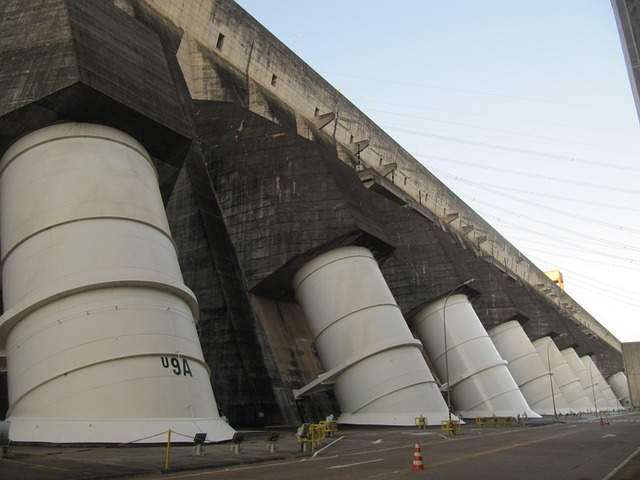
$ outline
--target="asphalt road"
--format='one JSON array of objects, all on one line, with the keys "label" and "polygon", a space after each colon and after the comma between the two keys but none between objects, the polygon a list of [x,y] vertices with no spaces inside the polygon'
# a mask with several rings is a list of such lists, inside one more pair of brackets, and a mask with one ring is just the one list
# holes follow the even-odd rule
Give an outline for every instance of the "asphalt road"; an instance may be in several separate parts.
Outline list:
[{"label": "asphalt road", "polygon": [[[192,472],[177,472],[144,478],[183,479],[252,479],[273,480],[287,478],[376,479],[409,476],[422,478],[492,480],[536,480],[547,479],[570,480],[607,480],[625,478],[616,474],[617,470],[640,446],[640,416],[636,414],[611,419],[609,425],[600,426],[598,419],[530,428],[479,429],[469,428],[461,436],[450,439],[441,436],[437,430],[418,431],[386,430],[348,435],[340,438],[313,457],[290,459],[282,461]],[[415,441],[419,441],[424,471],[412,471]],[[640,470],[635,469],[628,478],[640,479]],[[626,463],[627,470],[634,465]]]},{"label": "asphalt road", "polygon": [[[478,428],[473,424],[463,426],[462,435],[450,439],[434,426],[424,430],[394,427],[342,427],[335,437],[325,439],[322,448],[313,454],[301,452],[292,432],[283,432],[278,449],[273,453],[266,449],[265,432],[251,433],[240,454],[235,454],[227,444],[207,445],[204,455],[195,457],[192,446],[173,446],[170,452],[170,468],[165,470],[166,446],[130,446],[122,448],[37,447],[15,446],[6,459],[0,461],[0,480],[39,480],[117,478],[162,479],[310,479],[320,478],[343,479],[378,479],[410,476],[419,478],[493,480],[557,480],[640,480],[640,455],[633,455],[640,451],[640,412],[611,417],[609,425],[600,425],[599,419],[583,420],[532,427]],[[415,442],[419,442],[424,471],[413,471]]]}]

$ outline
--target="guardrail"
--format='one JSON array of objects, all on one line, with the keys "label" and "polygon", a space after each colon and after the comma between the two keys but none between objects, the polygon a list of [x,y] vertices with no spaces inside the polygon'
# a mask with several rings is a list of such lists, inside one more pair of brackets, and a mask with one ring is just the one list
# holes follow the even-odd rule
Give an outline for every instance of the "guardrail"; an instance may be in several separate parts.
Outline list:
[{"label": "guardrail", "polygon": [[328,436],[332,436],[337,430],[337,422],[331,421],[322,421],[316,424],[312,424],[306,423],[301,425],[298,429],[296,436],[297,441],[301,444],[301,451],[306,452],[309,447],[312,453],[315,452],[316,447],[321,447],[323,439]]},{"label": "guardrail", "polygon": [[447,432],[448,435],[461,435],[461,426],[459,420],[441,420],[441,426],[442,430]]},{"label": "guardrail", "polygon": [[501,416],[492,416],[490,417],[476,417],[476,425],[481,428],[488,427],[493,427],[497,428],[504,427],[525,426],[525,417]]}]

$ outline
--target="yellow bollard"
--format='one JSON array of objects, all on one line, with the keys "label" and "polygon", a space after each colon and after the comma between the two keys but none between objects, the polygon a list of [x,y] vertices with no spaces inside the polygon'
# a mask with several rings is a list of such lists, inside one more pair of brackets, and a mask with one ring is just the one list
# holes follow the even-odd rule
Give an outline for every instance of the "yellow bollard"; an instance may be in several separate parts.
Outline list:
[{"label": "yellow bollard", "polygon": [[169,428],[168,432],[167,447],[166,451],[165,470],[168,470],[169,468],[170,449],[171,435],[171,431]]}]

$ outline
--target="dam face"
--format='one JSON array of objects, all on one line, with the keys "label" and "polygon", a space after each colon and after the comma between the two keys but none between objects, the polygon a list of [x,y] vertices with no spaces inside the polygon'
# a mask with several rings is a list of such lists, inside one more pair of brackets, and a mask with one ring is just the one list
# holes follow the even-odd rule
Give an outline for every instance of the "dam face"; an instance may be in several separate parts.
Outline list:
[{"label": "dam face", "polygon": [[[0,322],[0,347],[8,368],[0,376],[1,412],[25,428],[10,433],[21,440],[39,441],[33,426],[51,422],[45,441],[115,441],[110,421],[121,430],[143,434],[171,428],[200,429],[214,438],[229,437],[234,427],[296,426],[332,415],[356,422],[356,412],[408,419],[430,408],[434,423],[442,414],[442,378],[406,320],[468,279],[475,278],[473,308],[485,331],[517,319],[529,341],[556,333],[557,349],[574,347],[578,356],[588,355],[606,379],[623,369],[620,342],[421,164],[232,0],[36,0],[29,2],[0,0],[0,154],[4,161],[0,190],[3,313]],[[348,268],[308,289],[294,278],[311,264],[352,249],[366,253],[365,283]],[[390,362],[412,379],[402,384],[369,385],[375,392],[360,397],[348,385]],[[325,298],[345,290],[362,294],[339,307]],[[415,403],[412,389],[434,397],[429,406]],[[130,393],[138,392],[153,407],[143,412]],[[369,318],[359,311],[360,301],[373,315]],[[335,265],[351,265],[348,254]],[[71,420],[69,432],[58,425]],[[398,333],[395,345],[388,332]]]}]

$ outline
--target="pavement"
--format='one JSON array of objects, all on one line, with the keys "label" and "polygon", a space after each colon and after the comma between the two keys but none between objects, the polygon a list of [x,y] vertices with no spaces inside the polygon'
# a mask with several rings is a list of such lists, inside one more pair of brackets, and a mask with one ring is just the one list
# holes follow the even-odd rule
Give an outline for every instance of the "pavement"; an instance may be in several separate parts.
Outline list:
[{"label": "pavement", "polygon": [[[168,449],[167,445],[75,446],[62,446],[13,444],[0,463],[0,480],[58,480],[131,478],[158,475],[163,473],[229,467],[303,457],[311,457],[312,451],[303,452],[295,436],[295,428],[279,431],[280,437],[273,451],[267,441],[269,431],[245,431],[245,440],[236,454],[232,443],[206,444],[200,456],[192,444],[172,444]],[[424,435],[424,441],[441,441],[444,436],[439,427],[428,427],[425,431],[404,427],[383,427],[341,426],[334,438],[324,438],[321,449],[331,449],[331,453],[351,453],[371,447],[372,439],[383,436],[389,438],[398,437],[398,442],[406,442],[406,433]],[[607,480],[627,480],[640,478],[640,455],[634,455]],[[470,423],[462,427],[462,435],[468,438],[488,431],[478,429],[475,424]],[[552,420],[534,422],[530,421],[526,428],[551,426]],[[640,422],[640,414],[631,414],[638,417]],[[506,427],[516,429],[522,427]]]},{"label": "pavement", "polygon": [[[312,453],[302,452],[295,436],[295,428],[290,431],[279,432],[280,437],[272,453],[270,446],[266,441],[269,431],[247,431],[239,452],[235,453],[233,444],[229,443],[205,444],[202,453],[198,455],[194,444],[172,443],[168,449],[166,444],[160,445],[138,445],[102,446],[98,445],[76,446],[60,446],[13,444],[0,462],[0,480],[40,480],[111,479],[132,477],[160,473],[226,467],[285,459],[300,456],[308,456]],[[332,440],[327,438],[325,444]]]}]

